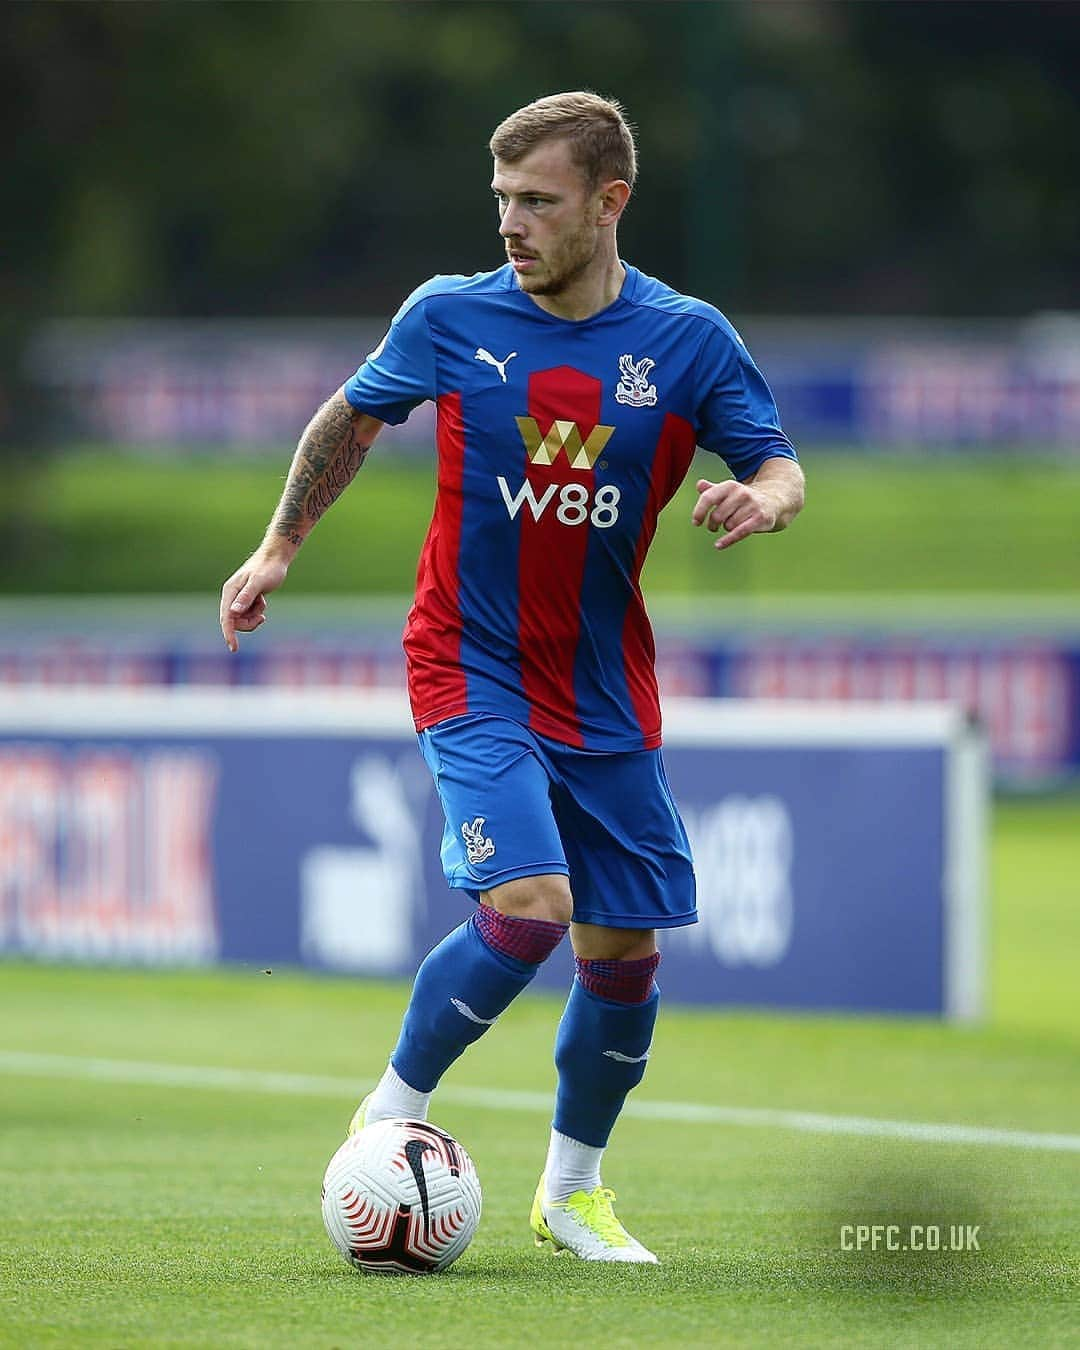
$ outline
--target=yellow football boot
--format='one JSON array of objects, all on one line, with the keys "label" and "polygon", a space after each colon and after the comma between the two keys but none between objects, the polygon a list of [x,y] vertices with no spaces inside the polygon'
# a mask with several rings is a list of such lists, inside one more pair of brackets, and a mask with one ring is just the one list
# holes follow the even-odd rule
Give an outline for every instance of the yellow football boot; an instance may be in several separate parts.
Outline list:
[{"label": "yellow football boot", "polygon": [[658,1258],[628,1233],[614,1214],[615,1192],[600,1185],[590,1192],[579,1190],[563,1201],[553,1202],[545,1198],[542,1176],[533,1199],[530,1221],[536,1246],[541,1247],[551,1241],[557,1253],[566,1249],[584,1260],[631,1263],[658,1263]]}]

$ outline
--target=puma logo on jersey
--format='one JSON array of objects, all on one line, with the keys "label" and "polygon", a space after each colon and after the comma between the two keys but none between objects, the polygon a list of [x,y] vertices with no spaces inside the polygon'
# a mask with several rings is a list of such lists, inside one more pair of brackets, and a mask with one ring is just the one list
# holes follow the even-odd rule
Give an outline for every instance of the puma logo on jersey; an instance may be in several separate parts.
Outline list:
[{"label": "puma logo on jersey", "polygon": [[507,383],[506,365],[519,354],[516,351],[512,352],[501,361],[496,358],[484,348],[480,347],[476,350],[474,358],[497,369],[503,383]]}]

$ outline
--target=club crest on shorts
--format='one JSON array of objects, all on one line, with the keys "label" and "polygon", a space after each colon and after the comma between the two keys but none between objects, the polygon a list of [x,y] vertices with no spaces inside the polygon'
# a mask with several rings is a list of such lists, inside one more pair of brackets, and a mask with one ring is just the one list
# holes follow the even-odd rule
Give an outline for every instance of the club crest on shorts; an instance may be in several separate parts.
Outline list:
[{"label": "club crest on shorts", "polygon": [[465,843],[468,862],[472,864],[477,864],[494,855],[496,851],[495,845],[489,837],[485,837],[483,833],[486,818],[478,815],[471,823],[463,822],[461,826],[461,833]]},{"label": "club crest on shorts", "polygon": [[620,378],[615,393],[616,402],[634,407],[653,406],[657,403],[657,393],[656,386],[648,382],[649,373],[656,363],[651,359],[646,357],[635,363],[631,354],[624,354],[619,357]]}]

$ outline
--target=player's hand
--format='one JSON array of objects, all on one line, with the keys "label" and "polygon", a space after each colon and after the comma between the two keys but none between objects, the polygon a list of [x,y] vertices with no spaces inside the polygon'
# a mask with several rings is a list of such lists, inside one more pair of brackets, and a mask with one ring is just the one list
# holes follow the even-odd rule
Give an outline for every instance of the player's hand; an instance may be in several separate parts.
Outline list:
[{"label": "player's hand", "polygon": [[692,521],[695,526],[705,525],[709,531],[715,533],[723,529],[724,533],[713,546],[718,549],[727,548],[754,533],[768,533],[777,528],[777,507],[772,495],[751,485],[733,480],[715,483],[700,478],[695,484],[699,495],[692,513]]},{"label": "player's hand", "polygon": [[220,609],[220,623],[224,639],[231,652],[238,652],[237,632],[252,632],[266,620],[266,595],[279,587],[284,581],[289,565],[281,559],[265,557],[256,552],[223,584]]}]

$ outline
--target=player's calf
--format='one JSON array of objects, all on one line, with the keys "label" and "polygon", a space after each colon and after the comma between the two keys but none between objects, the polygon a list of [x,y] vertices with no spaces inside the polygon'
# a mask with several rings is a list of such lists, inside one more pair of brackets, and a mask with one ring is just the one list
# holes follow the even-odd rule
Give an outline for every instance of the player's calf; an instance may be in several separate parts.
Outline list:
[{"label": "player's calf", "polygon": [[579,1192],[590,1194],[601,1186],[600,1164],[612,1129],[628,1093],[643,1079],[660,999],[654,978],[660,958],[656,952],[638,960],[614,961],[575,958],[576,978],[558,1031],[555,1057],[559,1076],[555,1112],[544,1176],[544,1198],[553,1203],[565,1202]]},{"label": "player's calf", "polygon": [[575,959],[576,977],[557,1036],[556,1057],[559,1079],[554,1122],[545,1169],[532,1204],[531,1224],[538,1246],[547,1241],[588,1261],[654,1263],[657,1258],[623,1228],[612,1211],[613,1193],[601,1183],[600,1166],[610,1133],[628,1093],[644,1076],[659,1000],[654,976],[661,957],[656,953],[632,960]]},{"label": "player's calf", "polygon": [[442,1074],[469,1046],[489,1029],[515,997],[532,981],[543,962],[563,938],[569,925],[505,914],[482,904],[470,919],[436,946],[419,968],[398,1040],[387,1070],[364,1106],[364,1123],[396,1116],[425,1118],[429,1099]]}]

